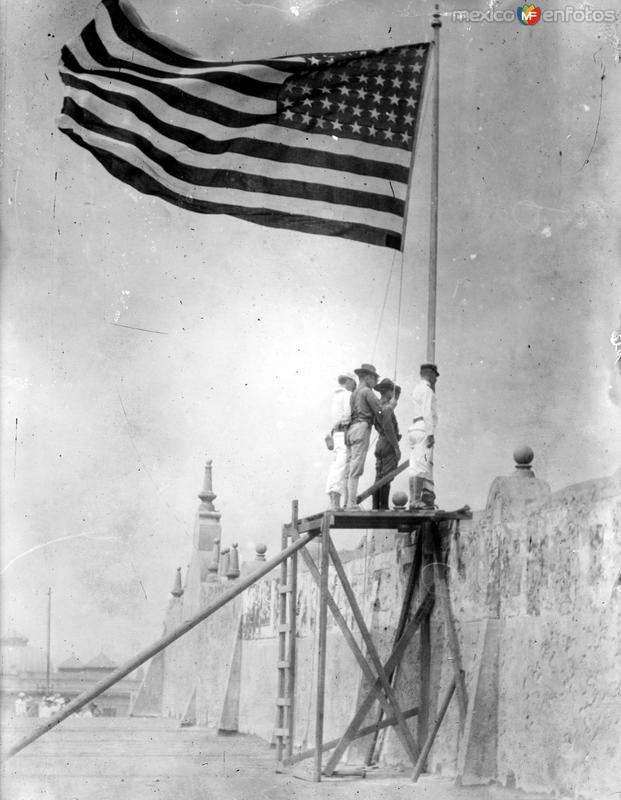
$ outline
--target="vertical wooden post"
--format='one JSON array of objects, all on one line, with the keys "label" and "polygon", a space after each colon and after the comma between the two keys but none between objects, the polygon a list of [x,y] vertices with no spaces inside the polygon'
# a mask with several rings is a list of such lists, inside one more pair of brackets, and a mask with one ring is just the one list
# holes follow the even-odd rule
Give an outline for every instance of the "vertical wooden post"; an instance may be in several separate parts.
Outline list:
[{"label": "vertical wooden post", "polygon": [[52,591],[51,586],[48,590],[47,625],[47,637],[46,660],[46,695],[50,695],[51,687],[50,679],[51,675],[51,613]]},{"label": "vertical wooden post", "polygon": [[[430,710],[431,645],[431,628],[430,615],[428,612],[422,621],[420,632],[420,690],[418,724],[418,739],[419,743],[426,741],[428,734]],[[422,527],[422,558],[420,588],[423,596],[429,591],[434,592],[433,571],[433,563],[432,524],[426,521]]]},{"label": "vertical wooden post", "polygon": [[321,537],[321,575],[318,623],[319,628],[318,635],[317,693],[316,700],[315,741],[314,775],[312,779],[316,782],[321,782],[325,692],[327,629],[329,554],[329,544],[331,517],[330,513],[325,513],[322,520]]},{"label": "vertical wooden post", "polygon": [[[297,624],[297,579],[298,561],[297,552],[290,557],[289,570],[289,652],[288,656],[289,666],[289,674],[288,697],[289,701],[288,714],[288,734],[286,751],[289,758],[293,753],[295,730],[295,705],[296,683],[296,646]],[[298,539],[298,500],[293,500],[292,505],[292,516],[290,534],[292,542]]]}]

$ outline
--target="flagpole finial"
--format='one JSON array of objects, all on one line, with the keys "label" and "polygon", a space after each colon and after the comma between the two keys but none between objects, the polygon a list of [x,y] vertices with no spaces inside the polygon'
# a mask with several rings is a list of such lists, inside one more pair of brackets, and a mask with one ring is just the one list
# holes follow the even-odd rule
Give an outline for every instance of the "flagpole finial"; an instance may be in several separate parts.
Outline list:
[{"label": "flagpole finial", "polygon": [[435,10],[433,14],[432,22],[431,24],[432,28],[438,28],[442,27],[442,24],[439,4],[435,3]]}]

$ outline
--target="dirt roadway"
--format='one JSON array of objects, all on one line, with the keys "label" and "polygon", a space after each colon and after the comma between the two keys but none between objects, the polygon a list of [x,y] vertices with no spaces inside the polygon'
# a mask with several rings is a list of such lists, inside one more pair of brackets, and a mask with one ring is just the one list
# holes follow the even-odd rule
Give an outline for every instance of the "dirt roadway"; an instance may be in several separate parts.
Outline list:
[{"label": "dirt roadway", "polygon": [[[179,729],[174,721],[157,719],[100,718],[86,719],[70,718],[4,764],[0,786],[2,800],[261,800],[392,800],[397,797],[417,800],[513,800],[517,797],[526,800],[526,796],[493,788],[481,787],[457,788],[453,781],[424,775],[415,786],[406,774],[400,776],[372,773],[366,779],[334,778],[318,784],[310,782],[310,766],[303,766],[293,775],[275,774],[274,751],[260,738],[244,735],[220,736],[209,730],[197,728]],[[26,719],[13,724],[9,730],[3,728],[3,748],[27,734],[38,721]]]}]

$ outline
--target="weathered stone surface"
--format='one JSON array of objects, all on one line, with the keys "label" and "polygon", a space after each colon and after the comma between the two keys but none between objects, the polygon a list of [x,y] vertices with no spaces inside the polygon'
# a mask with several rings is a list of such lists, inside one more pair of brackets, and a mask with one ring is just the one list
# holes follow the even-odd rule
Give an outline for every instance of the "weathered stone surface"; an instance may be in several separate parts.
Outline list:
[{"label": "weathered stone surface", "polygon": [[[574,797],[599,798],[618,793],[618,766],[621,761],[621,579],[621,474],[554,492],[524,464],[513,475],[493,481],[486,509],[452,528],[445,537],[449,569],[449,591],[460,644],[470,704],[465,726],[460,731],[456,701],[451,704],[428,760],[428,770],[447,776],[462,775],[464,782],[494,781],[523,790],[553,792]],[[236,698],[239,730],[271,740],[275,723],[278,581],[276,570],[166,651],[162,695],[163,714],[180,717],[195,688],[197,722],[217,725],[226,699]],[[414,549],[407,536],[382,532],[344,553],[345,568],[383,660],[390,651]],[[298,580],[298,664],[295,747],[312,747],[314,733],[317,589],[309,573],[301,565]],[[341,735],[365,689],[357,663],[333,620],[329,617],[325,739]],[[207,583],[202,579],[200,542],[196,542],[183,595],[169,609],[165,627],[172,627],[226,588],[223,578]],[[431,623],[432,666],[430,680],[432,719],[453,674],[443,624],[437,605]],[[403,660],[396,689],[404,709],[419,703],[419,640],[415,636]],[[406,756],[393,730],[382,735],[381,764],[404,765]],[[331,572],[330,589],[356,636],[360,638],[341,586]],[[350,747],[349,761],[360,762],[369,748],[368,739]],[[240,653],[234,650],[241,620]],[[369,714],[368,722],[377,718],[377,707]],[[417,732],[416,718],[408,723]]]}]

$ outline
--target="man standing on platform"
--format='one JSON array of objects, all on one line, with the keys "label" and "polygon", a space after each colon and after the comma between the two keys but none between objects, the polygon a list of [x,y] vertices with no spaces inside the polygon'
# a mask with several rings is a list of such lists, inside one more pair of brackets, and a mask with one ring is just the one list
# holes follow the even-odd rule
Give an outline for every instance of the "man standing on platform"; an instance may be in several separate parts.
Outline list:
[{"label": "man standing on platform", "polygon": [[[400,436],[394,411],[400,390],[391,380],[385,378],[375,386],[375,391],[379,393],[382,412],[382,421],[380,433],[375,449],[376,465],[375,483],[380,480],[394,470],[398,466],[401,455],[399,445]],[[389,507],[390,481],[373,493],[373,510],[387,510]]]},{"label": "man standing on platform", "polygon": [[332,403],[332,428],[330,436],[325,438],[332,440],[334,458],[328,474],[326,490],[330,498],[330,510],[339,510],[341,497],[343,497],[343,505],[347,505],[347,484],[349,469],[349,449],[345,442],[345,435],[351,419],[351,395],[356,386],[356,378],[354,374],[349,372],[343,372],[338,377],[339,388],[335,392]]},{"label": "man standing on platform", "polygon": [[346,442],[350,449],[350,465],[349,469],[347,510],[360,510],[357,500],[359,480],[364,470],[365,461],[369,446],[371,428],[374,424],[380,431],[382,415],[380,403],[372,391],[379,379],[379,375],[372,364],[362,364],[359,369],[354,370],[359,379],[359,385],[353,392],[351,398],[351,423],[346,435]]},{"label": "man standing on platform", "polygon": [[408,431],[410,450],[409,481],[410,493],[410,509],[435,508],[435,497],[433,471],[433,449],[435,442],[435,432],[438,420],[435,387],[439,373],[435,364],[425,363],[420,368],[421,379],[414,389],[413,396],[413,419]]}]

